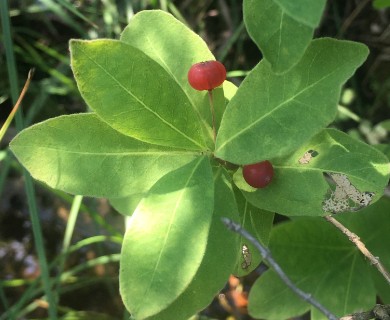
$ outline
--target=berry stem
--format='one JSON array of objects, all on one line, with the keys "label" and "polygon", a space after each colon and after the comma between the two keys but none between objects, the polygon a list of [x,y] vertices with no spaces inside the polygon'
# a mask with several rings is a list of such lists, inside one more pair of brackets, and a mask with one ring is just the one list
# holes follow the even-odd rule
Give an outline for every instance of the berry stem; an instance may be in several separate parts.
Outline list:
[{"label": "berry stem", "polygon": [[213,101],[213,97],[212,90],[208,90],[208,94],[209,98],[210,108],[212,116],[212,120],[213,132],[214,144],[216,141],[216,134],[215,117],[214,106]]}]

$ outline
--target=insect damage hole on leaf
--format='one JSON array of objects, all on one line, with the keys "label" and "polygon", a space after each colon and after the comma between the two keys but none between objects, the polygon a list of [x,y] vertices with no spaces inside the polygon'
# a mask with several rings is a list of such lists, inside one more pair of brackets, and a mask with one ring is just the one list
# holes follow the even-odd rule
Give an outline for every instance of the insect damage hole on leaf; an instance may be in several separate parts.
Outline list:
[{"label": "insect damage hole on leaf", "polygon": [[331,187],[326,195],[324,200],[322,204],[322,207],[325,212],[330,212],[335,214],[340,212],[353,211],[358,211],[358,210],[368,206],[371,202],[375,194],[374,192],[361,192],[351,183],[346,175],[338,173],[328,173],[324,172],[324,177],[328,182]]},{"label": "insect damage hole on leaf", "polygon": [[246,270],[251,264],[252,260],[252,255],[249,250],[248,246],[245,244],[243,244],[242,247],[242,253],[243,261],[241,265],[242,269]]},{"label": "insect damage hole on leaf", "polygon": [[311,160],[313,158],[317,156],[318,156],[319,153],[317,151],[313,150],[309,150],[297,161],[301,164],[308,164]]}]

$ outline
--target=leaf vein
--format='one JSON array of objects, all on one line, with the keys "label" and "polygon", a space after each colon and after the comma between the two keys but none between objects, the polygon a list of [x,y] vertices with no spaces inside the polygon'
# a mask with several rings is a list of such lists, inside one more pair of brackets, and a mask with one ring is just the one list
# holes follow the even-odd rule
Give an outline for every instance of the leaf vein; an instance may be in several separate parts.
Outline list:
[{"label": "leaf vein", "polygon": [[302,94],[311,89],[315,86],[321,82],[325,80],[334,74],[340,69],[338,67],[331,72],[327,74],[295,94],[288,99],[284,101],[267,112],[259,118],[247,126],[240,130],[235,134],[226,140],[219,147],[216,151],[220,150],[238,136],[249,130],[253,127],[257,125],[259,123],[265,118],[269,116],[273,113],[277,111],[285,105],[294,100]]},{"label": "leaf vein", "polygon": [[115,77],[102,65],[90,56],[84,51],[83,52],[89,60],[97,66],[104,72],[123,90],[134,99],[149,112],[170,128],[188,140],[202,149],[204,148],[204,146],[198,143],[198,142],[187,135],[168,121],[166,120],[156,112],[148,107],[148,106],[130,91]]}]

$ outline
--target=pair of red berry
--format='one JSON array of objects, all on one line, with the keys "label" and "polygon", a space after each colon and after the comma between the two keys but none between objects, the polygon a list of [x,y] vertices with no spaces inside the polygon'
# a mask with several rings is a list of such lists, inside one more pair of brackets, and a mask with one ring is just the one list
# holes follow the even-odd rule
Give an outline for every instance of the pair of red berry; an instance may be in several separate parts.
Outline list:
[{"label": "pair of red berry", "polygon": [[[200,91],[207,90],[210,92],[215,88],[221,85],[226,80],[226,70],[223,64],[217,61],[204,61],[206,62],[195,63],[190,69],[188,73],[188,81],[193,88]],[[257,163],[243,166],[243,176],[246,182],[251,186],[255,188],[264,188],[271,182],[274,173],[272,164],[268,160]]]}]

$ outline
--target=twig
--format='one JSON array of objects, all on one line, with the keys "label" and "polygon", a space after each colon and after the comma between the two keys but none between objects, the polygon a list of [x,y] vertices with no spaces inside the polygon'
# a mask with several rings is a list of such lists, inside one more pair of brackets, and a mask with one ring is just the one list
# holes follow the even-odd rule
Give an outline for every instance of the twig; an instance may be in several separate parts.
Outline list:
[{"label": "twig", "polygon": [[372,310],[364,312],[352,313],[354,314],[343,316],[345,317],[340,318],[340,320],[368,320],[372,319],[389,320],[390,318],[390,305],[376,305]]},{"label": "twig", "polygon": [[16,103],[0,130],[0,142],[5,133],[13,119],[28,89],[33,76],[34,72],[35,69],[30,69],[28,75],[27,79],[18,99]]},{"label": "twig", "polygon": [[355,244],[355,245],[364,256],[369,260],[372,265],[374,265],[383,276],[390,285],[390,275],[389,273],[379,260],[379,258],[374,256],[366,247],[364,243],[361,241],[359,237],[348,229],[338,221],[333,217],[333,216],[329,215],[324,217],[326,220],[332,224],[348,237],[349,240]]},{"label": "twig", "polygon": [[320,311],[330,320],[338,320],[338,318],[312,297],[311,294],[306,293],[294,285],[292,281],[288,277],[277,263],[273,258],[269,249],[265,247],[259,242],[249,233],[240,225],[227,218],[222,218],[223,223],[227,226],[227,228],[239,234],[244,237],[254,245],[259,251],[264,261],[266,261],[274,270],[285,284],[297,295],[305,301],[312,305]]}]

